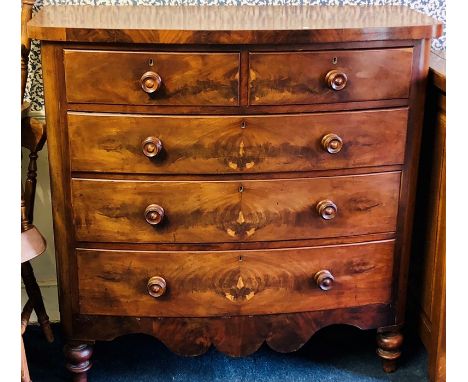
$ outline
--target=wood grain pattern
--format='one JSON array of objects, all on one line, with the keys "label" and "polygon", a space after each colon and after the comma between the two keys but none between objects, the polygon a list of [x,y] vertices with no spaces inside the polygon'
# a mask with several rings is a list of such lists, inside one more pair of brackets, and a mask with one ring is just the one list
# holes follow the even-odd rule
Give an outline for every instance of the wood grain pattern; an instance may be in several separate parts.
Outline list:
[{"label": "wood grain pattern", "polygon": [[[307,179],[235,181],[178,182],[116,181],[72,179],[74,218],[77,240],[83,241],[126,242],[158,242],[181,243],[267,241],[331,237],[395,231],[400,182],[400,172],[369,175]],[[156,227],[149,225],[144,218],[144,212],[147,206],[156,203],[165,209],[165,220]],[[324,220],[315,210],[316,204],[324,199],[331,199],[338,207],[337,216],[332,220]]]},{"label": "wood grain pattern", "polygon": [[[318,328],[339,323],[379,329],[379,333],[396,333],[404,323],[409,255],[411,249],[413,213],[430,39],[441,32],[440,23],[402,7],[189,7],[44,7],[28,26],[32,36],[43,40],[43,61],[49,141],[54,223],[60,291],[60,307],[65,336],[72,350],[94,341],[136,332],[154,335],[178,353],[193,355],[205,352],[211,345],[233,356],[254,352],[264,341],[279,352],[297,350]],[[250,171],[222,172],[220,163],[231,157],[232,150],[206,155],[197,163],[197,155],[181,137],[190,137],[205,148],[217,140],[196,136],[203,131],[224,135],[236,154],[232,157],[240,170],[252,161],[244,160],[233,129],[188,129],[173,123],[174,137],[190,154],[183,166],[176,161],[158,173],[139,166],[136,151],[123,149],[128,144],[134,145],[137,130],[149,133],[149,121],[182,120],[194,115],[192,127],[201,121],[250,121],[243,133],[244,150],[255,148],[255,164]],[[317,138],[308,141],[308,132],[319,133],[324,125],[344,129],[325,145],[334,151],[343,142],[341,150],[324,161],[308,160],[289,151],[272,159],[257,147],[273,141],[273,148],[290,143],[317,153]],[[131,311],[136,288],[154,304],[165,301],[177,315],[184,307],[204,314],[212,308],[231,313],[223,304],[233,304],[241,316],[203,317],[144,317]],[[309,304],[298,281],[310,272],[315,295],[318,290],[314,277],[318,271],[334,278],[333,287]],[[112,155],[125,155],[106,161],[101,143],[91,144],[93,126],[96,135],[114,136],[122,148],[110,146]],[[188,299],[197,284],[212,304],[170,305],[171,298]],[[156,138],[174,147],[159,130],[145,147],[144,161],[160,146]],[[363,241],[389,239],[391,249],[353,252],[350,248],[385,245]],[[366,154],[363,144],[346,145],[365,133],[376,138]],[[400,116],[392,121],[383,117],[372,132],[369,122],[381,112]],[[66,119],[94,118],[99,128],[89,119],[82,138],[79,126]],[[347,274],[347,288],[330,301],[322,297],[340,291],[340,274]],[[150,290],[161,295],[155,299],[147,294],[148,277],[141,285],[141,273],[151,271]],[[330,84],[343,90],[324,90],[327,72],[338,69]],[[373,280],[384,287],[348,294]],[[341,244],[349,245],[343,254],[322,254]],[[210,262],[219,270],[192,282],[191,275],[207,274]],[[272,122],[253,134],[249,128],[260,122]],[[83,314],[80,309],[87,308],[113,316]],[[164,214],[164,218],[153,227],[145,221],[145,209],[153,204],[146,217],[153,224]],[[225,276],[221,268],[227,264],[237,271]],[[176,295],[171,278],[177,279],[182,294]],[[320,121],[320,126],[305,130],[309,120]],[[239,266],[239,255],[256,253]],[[285,129],[278,124],[289,118],[295,121]],[[123,308],[110,292],[127,300]],[[110,167],[97,172],[98,159]],[[357,260],[347,269],[344,262],[347,257]],[[347,148],[361,147],[359,158]],[[283,262],[273,255],[279,253],[292,260]],[[161,58],[167,72],[159,70],[157,57]],[[114,309],[124,311],[125,317],[109,313]],[[346,308],[322,309],[338,303]],[[405,141],[404,155],[396,148]],[[111,113],[115,115],[74,113],[70,112]],[[322,287],[328,288],[331,281],[322,280]],[[150,310],[146,302],[135,307]],[[403,135],[403,114],[408,127]],[[71,160],[70,146],[78,155]],[[177,63],[175,57],[191,57]],[[80,136],[80,148],[72,147]],[[214,75],[216,83],[205,82]],[[394,345],[392,357],[400,352]],[[215,283],[216,277],[229,283]],[[167,270],[169,275],[152,273]],[[210,260],[198,266],[203,257]],[[79,376],[86,380],[85,369]],[[337,266],[323,263],[333,260]],[[296,313],[281,313],[285,309]]]},{"label": "wood grain pattern", "polygon": [[[67,101],[77,103],[105,103],[143,105],[201,105],[234,106],[239,104],[239,53],[187,53],[106,51],[72,50],[66,49],[64,55]],[[141,77],[148,71],[154,71],[161,77],[162,81],[158,90],[149,94],[144,91],[140,82]],[[86,72],[81,69],[87,67]]]},{"label": "wood grain pattern", "polygon": [[90,104],[68,103],[68,110],[75,112],[119,113],[158,115],[190,115],[194,116],[209,115],[262,115],[298,113],[331,112],[351,111],[360,110],[408,107],[409,103],[408,99],[393,99],[389,100],[361,101],[354,102],[321,104],[260,106],[176,106],[152,105],[129,105],[107,104]]},{"label": "wood grain pattern", "polygon": [[279,44],[321,42],[337,42],[402,39],[420,39],[440,36],[442,32],[442,24],[423,14],[406,7],[384,6],[360,7],[356,6],[334,7],[302,6],[232,6],[214,7],[170,6],[148,7],[119,6],[115,7],[101,6],[61,6],[44,6],[28,25],[28,31],[31,37],[42,40],[86,42],[201,44],[251,44],[274,43]]},{"label": "wood grain pattern", "polygon": [[[352,306],[390,302],[394,241],[340,246],[272,250],[266,251],[182,252],[135,252],[127,251],[77,250],[79,281],[80,314],[106,314],[127,316],[198,317],[259,314],[270,314],[333,309]],[[167,292],[156,299],[150,296],[146,288],[147,281],[154,276],[162,276],[167,283]],[[324,291],[318,288],[314,280],[315,273],[323,269],[329,269],[335,279],[332,290]]]},{"label": "wood grain pattern", "polygon": [[[89,114],[85,113],[68,113],[68,123],[72,171],[159,174],[184,174],[257,173],[295,171],[306,171],[400,164],[404,163],[404,151],[408,110],[404,109],[390,110],[272,116],[251,116],[202,117]],[[322,138],[329,133],[337,134],[343,141],[343,148],[335,154],[330,154],[321,145]],[[155,137],[161,141],[163,149],[152,158],[147,158],[142,149],[142,142],[149,137]]]},{"label": "wood grain pattern", "polygon": [[413,223],[416,200],[416,190],[423,121],[424,115],[425,93],[427,86],[427,80],[430,49],[430,39],[418,41],[414,49],[413,73],[411,81],[412,85],[410,93],[411,110],[408,122],[407,143],[405,157],[405,163],[402,175],[398,216],[398,223],[399,229],[396,242],[396,251],[399,255],[395,260],[394,298],[395,302],[395,325],[402,325],[405,321],[408,274],[413,234]]},{"label": "wood grain pattern", "polygon": [[[431,53],[431,64],[425,118],[425,122],[421,155],[422,160],[419,170],[420,179],[418,183],[416,214],[416,223],[414,233],[415,238],[410,270],[410,295],[413,309],[409,310],[415,318],[417,330],[429,354],[429,376],[431,381],[444,382],[446,378],[446,357],[445,334],[446,309],[445,300],[446,269],[445,238],[446,223],[445,219],[446,203],[446,145],[445,74],[444,60]],[[435,68],[431,67],[435,61]]]},{"label": "wood grain pattern", "polygon": [[143,333],[154,336],[160,340],[172,351],[180,355],[189,356],[201,355],[213,346],[219,351],[234,357],[245,356],[255,352],[264,343],[276,351],[285,353],[297,350],[306,343],[315,332],[324,327],[335,324],[343,324],[352,325],[362,329],[368,329],[388,325],[391,321],[392,312],[389,305],[379,304],[357,307],[287,314],[198,318],[161,318],[90,315],[76,315],[73,323],[77,337],[84,341],[105,340],[111,340],[120,335],[135,333]]},{"label": "wood grain pattern", "polygon": [[377,338],[377,353],[383,362],[383,368],[385,372],[390,373],[394,372],[397,367],[397,361],[401,355],[401,349],[403,342],[403,336],[400,330],[393,330],[391,331],[382,332],[378,331]]},{"label": "wood grain pattern", "polygon": [[[401,49],[367,50],[313,52],[293,52],[251,53],[249,58],[250,72],[250,94],[249,99],[251,105],[267,105],[325,103],[355,101],[364,101],[382,99],[405,98],[409,96],[412,61],[412,49],[408,48]],[[346,86],[341,90],[333,90],[328,87],[326,81],[326,74],[332,70],[338,70],[346,74],[348,79]]]},{"label": "wood grain pattern", "polygon": [[[445,94],[446,92],[446,51],[432,51],[430,58],[430,65],[429,80],[431,84]],[[445,110],[445,104],[444,107]]]},{"label": "wood grain pattern", "polygon": [[70,259],[69,254],[74,252],[74,232],[72,216],[70,205],[70,185],[69,176],[70,172],[67,145],[68,140],[66,125],[66,112],[65,97],[60,95],[65,95],[63,69],[63,50],[56,45],[44,43],[41,48],[43,76],[45,84],[44,91],[45,103],[47,107],[46,120],[48,153],[53,221],[54,225],[54,240],[57,265],[57,273],[61,321],[61,325],[65,338],[69,338],[73,335],[72,322],[72,313],[75,302],[74,295],[74,289],[77,284],[75,277],[74,261]]},{"label": "wood grain pattern", "polygon": [[311,239],[288,241],[254,242],[233,242],[211,243],[126,243],[86,242],[80,242],[79,247],[85,249],[122,250],[127,251],[200,251],[208,250],[213,251],[238,250],[273,249],[310,247],[360,243],[371,241],[378,241],[393,240],[396,235],[395,231],[383,233],[362,235],[315,239]]}]

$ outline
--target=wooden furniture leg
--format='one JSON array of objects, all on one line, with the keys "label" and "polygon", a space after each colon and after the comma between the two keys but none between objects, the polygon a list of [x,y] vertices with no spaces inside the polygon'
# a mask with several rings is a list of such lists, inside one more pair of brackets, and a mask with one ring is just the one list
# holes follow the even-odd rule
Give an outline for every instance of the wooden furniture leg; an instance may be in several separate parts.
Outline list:
[{"label": "wooden furniture leg", "polygon": [[29,261],[22,263],[21,268],[21,274],[29,300],[30,300],[35,311],[44,334],[48,342],[54,342],[54,336],[50,325],[49,318],[46,312],[41,293],[40,289],[38,285],[31,265]]},{"label": "wooden furniture leg", "polygon": [[32,312],[33,308],[32,304],[30,300],[28,300],[23,309],[21,316],[21,382],[31,382],[30,378],[26,355],[24,346],[23,335],[26,329],[30,316]]},{"label": "wooden furniture leg", "polygon": [[391,331],[380,332],[378,329],[377,338],[377,353],[383,361],[383,369],[386,373],[390,373],[395,371],[397,367],[397,360],[401,355],[401,348],[403,341],[403,335],[399,329],[395,329]]},{"label": "wooden furniture leg", "polygon": [[73,382],[87,382],[87,371],[91,369],[92,364],[90,360],[93,352],[92,346],[87,344],[79,344],[71,343],[64,346],[64,353],[67,360],[66,367],[73,375]]},{"label": "wooden furniture leg", "polygon": [[24,345],[23,338],[21,335],[21,382],[31,382],[26,355]]}]

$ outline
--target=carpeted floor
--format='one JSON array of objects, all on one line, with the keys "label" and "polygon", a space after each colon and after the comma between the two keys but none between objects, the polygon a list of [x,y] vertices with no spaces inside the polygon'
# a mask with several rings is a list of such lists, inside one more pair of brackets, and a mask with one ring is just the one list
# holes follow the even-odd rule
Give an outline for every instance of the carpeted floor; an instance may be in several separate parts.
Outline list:
[{"label": "carpeted floor", "polygon": [[[212,349],[203,356],[191,358],[180,357],[173,354],[154,338],[143,335],[132,335],[119,338],[111,342],[98,342],[95,347],[93,358],[93,367],[89,373],[89,382],[111,381],[116,382],[147,382],[151,381],[164,382],[169,381],[192,382],[324,382],[374,382],[378,381],[419,382],[427,381],[427,355],[419,339],[410,336],[405,339],[404,355],[396,372],[388,375],[382,371],[380,361],[375,353],[375,331],[362,331],[348,326],[336,326],[322,329],[302,348],[297,352],[288,354],[279,354],[264,346],[253,355],[243,358],[231,358]],[[31,376],[34,382],[48,382],[69,381],[68,374],[63,365],[64,361],[59,325],[55,324],[53,328],[57,338],[53,344],[47,344],[39,327],[35,326],[28,327],[24,338]]]}]

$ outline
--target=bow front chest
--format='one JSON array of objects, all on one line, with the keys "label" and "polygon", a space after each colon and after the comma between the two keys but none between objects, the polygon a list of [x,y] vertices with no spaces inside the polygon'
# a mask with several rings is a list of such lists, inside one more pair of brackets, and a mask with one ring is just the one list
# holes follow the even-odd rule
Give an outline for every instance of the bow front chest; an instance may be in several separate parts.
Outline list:
[{"label": "bow front chest", "polygon": [[52,6],[43,8],[28,25],[31,37],[41,40],[61,319],[67,342],[68,369],[82,382],[91,364],[92,343],[130,333],[144,333],[156,336],[172,351],[186,355],[200,355],[212,345],[232,357],[253,353],[264,341],[275,350],[286,353],[300,348],[318,329],[333,324],[347,324],[378,331],[378,352],[387,371],[393,371],[401,347],[412,219],[430,38],[441,33],[441,27],[428,17],[403,7],[128,7]]}]

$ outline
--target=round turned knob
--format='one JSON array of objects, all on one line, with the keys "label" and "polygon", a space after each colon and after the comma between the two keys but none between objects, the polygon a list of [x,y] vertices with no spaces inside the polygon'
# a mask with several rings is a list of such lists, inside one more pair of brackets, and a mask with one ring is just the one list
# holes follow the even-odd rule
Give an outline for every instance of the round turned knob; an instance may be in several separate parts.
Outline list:
[{"label": "round turned knob", "polygon": [[329,270],[321,270],[315,274],[314,279],[318,287],[323,290],[326,291],[331,289],[333,285],[334,279],[334,277]]},{"label": "round turned knob", "polygon": [[144,91],[149,94],[156,92],[159,88],[162,82],[162,80],[160,76],[156,73],[151,71],[147,71],[149,72],[144,73],[140,80],[141,86],[143,90]]},{"label": "round turned knob", "polygon": [[156,156],[161,152],[162,148],[162,144],[161,140],[155,137],[147,137],[142,143],[142,148],[143,154],[149,158],[155,157]]},{"label": "round turned knob", "polygon": [[324,150],[326,150],[328,153],[333,154],[337,153],[341,150],[343,146],[343,142],[341,138],[338,135],[330,133],[323,136],[321,143]]},{"label": "round turned knob", "polygon": [[317,211],[322,218],[326,220],[328,220],[332,219],[336,216],[337,212],[337,206],[330,200],[323,200],[318,203],[316,207]]},{"label": "round turned knob", "polygon": [[166,291],[166,283],[165,279],[159,276],[154,276],[149,279],[147,284],[147,288],[148,292],[152,297],[157,298],[163,295]]},{"label": "round turned knob", "polygon": [[151,204],[146,208],[145,213],[145,218],[148,223],[152,225],[156,225],[160,223],[163,219],[165,214],[164,209],[160,206],[156,204]]},{"label": "round turned knob", "polygon": [[347,81],[348,79],[346,74],[337,70],[332,70],[327,73],[325,80],[329,88],[330,88],[337,91],[341,90],[346,87]]}]

